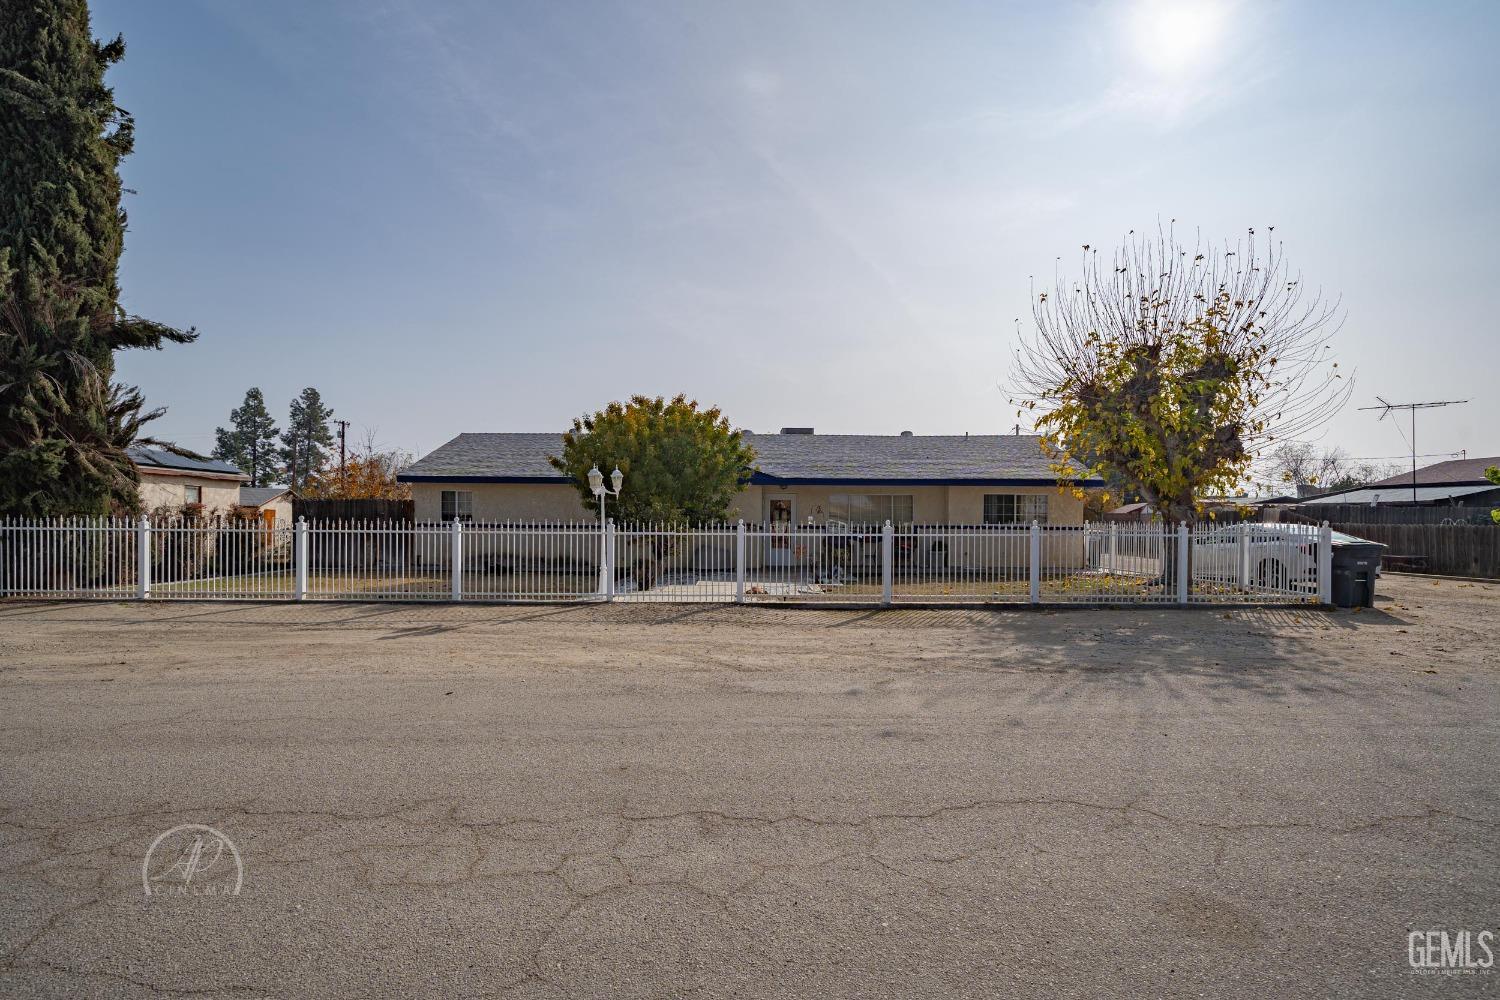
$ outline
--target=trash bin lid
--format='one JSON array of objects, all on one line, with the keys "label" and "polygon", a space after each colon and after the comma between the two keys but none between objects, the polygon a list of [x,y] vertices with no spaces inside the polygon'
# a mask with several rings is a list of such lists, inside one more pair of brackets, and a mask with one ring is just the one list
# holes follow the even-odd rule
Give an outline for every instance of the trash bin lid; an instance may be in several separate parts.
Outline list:
[{"label": "trash bin lid", "polygon": [[1378,546],[1383,548],[1388,546],[1382,543],[1362,538],[1338,531],[1332,531],[1332,544],[1337,547],[1343,545],[1365,545]]}]

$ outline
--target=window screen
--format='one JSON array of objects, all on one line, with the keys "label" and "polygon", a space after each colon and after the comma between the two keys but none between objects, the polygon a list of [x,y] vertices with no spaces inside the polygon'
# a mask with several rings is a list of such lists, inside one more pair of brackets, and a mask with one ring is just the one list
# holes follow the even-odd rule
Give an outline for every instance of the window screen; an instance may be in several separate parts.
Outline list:
[{"label": "window screen", "polygon": [[1048,496],[1042,495],[988,494],[984,496],[983,519],[985,524],[1028,524],[1035,520],[1043,524],[1047,523],[1048,509]]},{"label": "window screen", "polygon": [[832,494],[829,501],[829,523],[837,525],[851,525],[874,526],[883,525],[888,519],[895,525],[909,524],[913,523],[913,495],[886,495]]},{"label": "window screen", "polygon": [[441,494],[441,519],[446,522],[450,522],[456,518],[462,521],[468,521],[472,519],[472,491],[443,490]]}]

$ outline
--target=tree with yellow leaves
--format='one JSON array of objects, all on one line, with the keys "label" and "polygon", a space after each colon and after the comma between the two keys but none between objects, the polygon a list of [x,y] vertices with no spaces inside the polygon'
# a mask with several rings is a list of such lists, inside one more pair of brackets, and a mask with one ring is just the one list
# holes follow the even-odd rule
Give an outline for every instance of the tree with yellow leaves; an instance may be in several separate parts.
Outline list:
[{"label": "tree with yellow leaves", "polygon": [[1018,350],[1012,401],[1032,417],[1061,479],[1077,476],[1080,469],[1122,484],[1145,499],[1168,521],[1196,521],[1204,497],[1236,492],[1261,448],[1319,427],[1346,402],[1352,387],[1331,358],[1328,341],[1336,328],[1337,303],[1326,303],[1318,293],[1304,297],[1302,279],[1286,267],[1279,242],[1262,252],[1254,228],[1232,248],[1200,243],[1186,248],[1169,229],[1147,236],[1128,235],[1112,258],[1101,264],[1097,250],[1084,246],[1082,276],[1034,296],[1035,333]]},{"label": "tree with yellow leaves", "polygon": [[412,456],[404,451],[368,451],[348,458],[342,473],[336,466],[312,475],[302,493],[307,499],[411,499],[410,484],[398,482],[396,478],[400,471],[412,463]]}]

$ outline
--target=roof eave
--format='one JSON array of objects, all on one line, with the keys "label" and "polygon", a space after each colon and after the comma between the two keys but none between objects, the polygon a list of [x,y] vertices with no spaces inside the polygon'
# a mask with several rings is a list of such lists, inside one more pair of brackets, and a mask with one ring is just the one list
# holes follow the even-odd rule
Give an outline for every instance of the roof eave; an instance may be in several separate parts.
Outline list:
[{"label": "roof eave", "polygon": [[165,466],[146,465],[135,463],[138,471],[145,474],[168,475],[183,475],[204,478],[230,480],[237,482],[247,482],[250,477],[244,473],[233,473]]},{"label": "roof eave", "polygon": [[[801,477],[780,477],[756,471],[749,482],[753,485],[773,485],[782,486],[805,485],[868,486],[1060,486],[1056,477],[832,477],[823,476]],[[1087,487],[1104,485],[1103,479],[1080,479],[1076,485]]]},{"label": "roof eave", "polygon": [[473,483],[515,484],[571,484],[575,480],[565,476],[516,476],[432,474],[403,472],[397,475],[397,481],[405,483]]},{"label": "roof eave", "polygon": [[[753,472],[748,485],[803,486],[821,485],[838,486],[1051,486],[1060,485],[1055,477],[935,477],[913,478],[833,477],[780,477],[761,472]],[[571,485],[575,480],[564,476],[517,476],[408,473],[398,474],[396,481],[406,483],[536,484]],[[1083,487],[1097,487],[1105,485],[1101,478],[1079,479],[1075,485]]]}]

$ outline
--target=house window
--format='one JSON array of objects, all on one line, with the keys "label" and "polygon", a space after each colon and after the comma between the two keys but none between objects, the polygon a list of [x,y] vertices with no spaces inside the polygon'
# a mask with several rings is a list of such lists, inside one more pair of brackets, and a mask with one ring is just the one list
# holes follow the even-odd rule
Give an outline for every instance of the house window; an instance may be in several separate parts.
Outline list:
[{"label": "house window", "polygon": [[201,504],[202,500],[202,490],[201,486],[193,485],[186,485],[184,488],[184,504]]},{"label": "house window", "polygon": [[444,490],[441,493],[441,519],[445,522],[450,522],[456,518],[462,521],[472,521],[472,491]]},{"label": "house window", "polygon": [[1029,524],[1034,520],[1042,524],[1048,523],[1048,496],[1042,495],[985,494],[983,504],[983,524]]},{"label": "house window", "polygon": [[828,518],[829,524],[841,526],[870,525],[881,525],[888,520],[896,525],[911,524],[913,520],[913,495],[880,495],[834,494],[829,497]]}]

